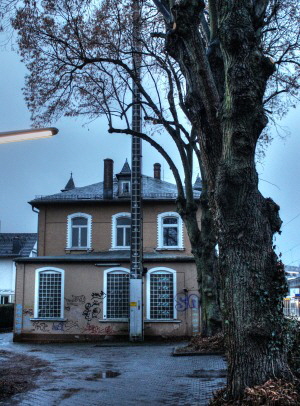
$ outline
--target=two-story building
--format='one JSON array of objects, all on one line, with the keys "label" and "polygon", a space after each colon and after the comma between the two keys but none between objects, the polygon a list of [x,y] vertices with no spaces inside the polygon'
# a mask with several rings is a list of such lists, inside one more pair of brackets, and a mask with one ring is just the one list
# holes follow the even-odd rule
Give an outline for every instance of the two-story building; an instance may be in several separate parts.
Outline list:
[{"label": "two-story building", "polygon": [[[99,340],[111,336],[128,336],[130,254],[130,206],[131,172],[127,160],[120,172],[113,177],[113,161],[107,158],[104,162],[104,181],[84,187],[75,187],[72,177],[61,192],[53,195],[37,197],[29,203],[38,214],[38,257],[19,259],[17,263],[16,294],[16,313],[14,341],[72,341]],[[161,179],[160,164],[154,164],[154,177],[142,176],[143,250],[144,263],[143,288],[144,336],[185,337],[200,331],[200,313],[196,269],[188,237],[182,220],[176,211],[175,201],[177,196],[176,186]],[[198,179],[195,185],[195,199],[199,199],[201,186]]]}]

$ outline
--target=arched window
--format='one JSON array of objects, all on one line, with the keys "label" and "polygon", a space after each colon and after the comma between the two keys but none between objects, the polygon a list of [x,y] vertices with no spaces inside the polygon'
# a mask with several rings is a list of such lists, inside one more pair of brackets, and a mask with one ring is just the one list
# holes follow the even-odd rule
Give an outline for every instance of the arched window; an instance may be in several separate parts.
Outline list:
[{"label": "arched window", "polygon": [[72,249],[91,249],[91,232],[92,216],[88,214],[84,213],[75,213],[68,216],[67,244],[67,248]]},{"label": "arched window", "polygon": [[35,286],[35,301],[34,316],[35,318],[50,319],[59,319],[63,318],[64,312],[64,270],[62,269],[51,267],[36,269]]},{"label": "arched window", "polygon": [[158,249],[183,249],[183,230],[181,217],[175,212],[166,212],[158,215]]},{"label": "arched window", "polygon": [[163,267],[159,267],[151,269],[147,273],[147,319],[152,320],[169,320],[176,319],[177,315],[175,306],[176,286],[176,271],[172,269]]},{"label": "arched window", "polygon": [[103,301],[103,319],[120,320],[128,320],[129,314],[129,270],[125,268],[112,268],[104,271],[104,292],[106,295]]},{"label": "arched window", "polygon": [[124,213],[119,213],[112,216],[112,249],[130,249],[130,240],[131,220],[130,213]]}]

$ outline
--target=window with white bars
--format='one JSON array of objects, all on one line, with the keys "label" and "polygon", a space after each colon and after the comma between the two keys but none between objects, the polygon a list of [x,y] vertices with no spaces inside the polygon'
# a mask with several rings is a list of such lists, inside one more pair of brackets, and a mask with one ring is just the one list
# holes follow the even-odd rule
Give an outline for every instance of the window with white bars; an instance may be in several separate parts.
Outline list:
[{"label": "window with white bars", "polygon": [[105,319],[128,319],[129,315],[129,270],[112,270],[104,272],[104,287],[106,295],[104,302],[104,313],[103,315]]},{"label": "window with white bars", "polygon": [[55,319],[63,317],[63,313],[64,271],[56,268],[54,269],[43,269],[36,270],[36,288],[35,311],[35,318]]},{"label": "window with white bars", "polygon": [[174,302],[176,291],[176,271],[166,268],[156,268],[147,272],[147,319],[164,320],[169,320],[176,318],[175,300]]}]

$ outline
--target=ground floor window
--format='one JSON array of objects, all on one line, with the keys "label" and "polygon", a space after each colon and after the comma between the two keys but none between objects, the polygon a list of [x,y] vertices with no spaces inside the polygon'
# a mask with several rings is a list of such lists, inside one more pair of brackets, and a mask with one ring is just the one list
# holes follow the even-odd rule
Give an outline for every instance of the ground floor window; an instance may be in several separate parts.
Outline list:
[{"label": "ground floor window", "polygon": [[147,272],[147,319],[164,320],[168,320],[173,319],[177,317],[176,312],[175,306],[176,282],[176,271],[168,268],[155,268]]},{"label": "ground floor window", "polygon": [[106,295],[103,302],[104,306],[104,311],[103,315],[104,319],[122,319],[126,320],[129,316],[129,271],[124,268],[112,268],[114,269],[104,271],[104,292]]},{"label": "ground floor window", "polygon": [[36,286],[35,309],[35,318],[63,318],[64,301],[63,303],[64,294],[63,296],[64,286],[64,271],[60,269],[54,268],[44,268],[36,270]]}]

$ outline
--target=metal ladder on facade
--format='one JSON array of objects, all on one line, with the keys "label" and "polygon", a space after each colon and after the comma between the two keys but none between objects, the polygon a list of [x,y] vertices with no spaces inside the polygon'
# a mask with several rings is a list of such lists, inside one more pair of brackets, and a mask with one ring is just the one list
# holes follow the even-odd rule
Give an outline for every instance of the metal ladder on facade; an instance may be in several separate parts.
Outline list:
[{"label": "metal ladder on facade", "polygon": [[[142,164],[142,140],[138,137],[132,135],[131,180],[131,239],[130,262],[131,266],[130,273],[130,320],[129,324],[130,336],[130,341],[143,341],[143,279],[143,241],[142,218],[142,174],[141,170]],[[138,82],[140,81],[141,61],[140,51],[142,46],[139,41],[140,31],[140,0],[133,0],[133,64]],[[137,83],[133,80],[132,89],[132,130],[136,132],[141,132],[141,108],[140,104],[141,96]]]}]

